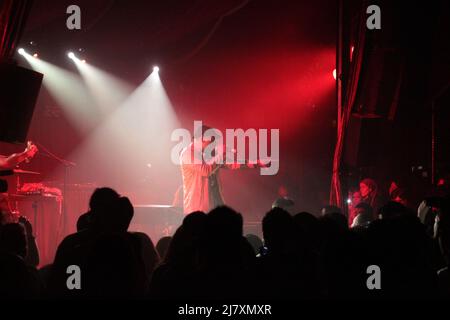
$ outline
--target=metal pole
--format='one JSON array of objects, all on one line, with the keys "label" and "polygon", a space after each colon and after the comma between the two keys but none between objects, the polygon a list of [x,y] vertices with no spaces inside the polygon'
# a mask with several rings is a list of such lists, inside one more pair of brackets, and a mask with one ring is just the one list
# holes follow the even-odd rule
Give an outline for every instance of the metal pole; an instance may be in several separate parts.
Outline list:
[{"label": "metal pole", "polygon": [[[343,0],[339,0],[338,17],[338,36],[337,59],[336,83],[337,95],[338,121],[338,136],[342,134],[343,119],[344,115],[342,104],[342,83],[343,61],[343,14],[344,16],[343,7],[344,5]],[[343,201],[342,189],[341,172],[341,163],[339,163],[337,178],[338,184],[337,188],[336,201],[339,207],[343,208],[345,212],[347,207],[345,201]]]},{"label": "metal pole", "polygon": [[431,180],[433,186],[436,182],[436,108],[436,101],[446,92],[449,88],[450,90],[450,82],[443,86],[442,88],[437,94],[432,97],[431,104]]},{"label": "metal pole", "polygon": [[431,103],[431,182],[433,186],[435,184],[436,170],[436,130],[435,107],[435,103],[433,100]]}]

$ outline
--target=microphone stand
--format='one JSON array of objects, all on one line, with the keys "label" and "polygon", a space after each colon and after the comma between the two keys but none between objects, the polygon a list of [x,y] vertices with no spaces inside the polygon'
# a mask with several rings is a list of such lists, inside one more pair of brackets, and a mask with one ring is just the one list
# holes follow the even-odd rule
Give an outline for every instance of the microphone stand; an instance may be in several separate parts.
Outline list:
[{"label": "microphone stand", "polygon": [[50,158],[57,161],[62,165],[64,169],[63,184],[62,210],[62,225],[60,228],[61,235],[64,235],[66,231],[67,215],[67,208],[66,203],[67,191],[68,169],[71,167],[75,167],[76,163],[59,157],[49,151],[46,147],[39,143],[36,143],[39,147],[44,152],[42,155]]}]

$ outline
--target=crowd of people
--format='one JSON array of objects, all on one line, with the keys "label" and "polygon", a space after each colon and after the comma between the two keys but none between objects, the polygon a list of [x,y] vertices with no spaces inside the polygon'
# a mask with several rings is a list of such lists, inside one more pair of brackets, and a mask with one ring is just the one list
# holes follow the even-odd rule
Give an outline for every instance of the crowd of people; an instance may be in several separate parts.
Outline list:
[{"label": "crowd of people", "polygon": [[[60,243],[53,264],[36,269],[39,262],[30,224],[25,219],[15,223],[3,223],[0,228],[0,296],[12,298],[66,298],[70,299],[99,298],[196,299],[316,299],[350,298],[361,299],[450,298],[450,280],[448,267],[450,256],[450,208],[448,196],[442,195],[425,199],[415,211],[402,202],[401,192],[397,189],[396,197],[383,204],[376,197],[376,183],[367,179],[361,182],[359,192],[354,198],[347,217],[340,208],[331,206],[323,208],[319,217],[307,212],[293,214],[278,205],[266,213],[262,221],[263,239],[251,234],[243,236],[243,216],[228,206],[220,206],[208,212],[193,212],[187,215],[172,237],[161,238],[155,246],[147,234],[128,231],[133,215],[133,207],[129,200],[110,188],[99,188],[92,194],[89,205],[90,211],[80,216],[77,225],[77,232],[68,236]],[[368,288],[368,266],[377,266],[380,270],[381,288]],[[80,285],[75,287],[68,285],[71,265],[80,269]],[[355,205],[356,196],[362,199]]]}]

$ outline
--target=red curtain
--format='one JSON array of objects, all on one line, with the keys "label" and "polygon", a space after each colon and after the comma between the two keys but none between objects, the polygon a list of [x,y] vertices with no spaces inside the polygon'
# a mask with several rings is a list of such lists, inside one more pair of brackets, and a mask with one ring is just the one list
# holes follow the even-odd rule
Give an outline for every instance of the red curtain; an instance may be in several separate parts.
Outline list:
[{"label": "red curtain", "polygon": [[[358,19],[359,25],[355,39],[351,42],[354,48],[352,59],[347,72],[343,72],[343,74],[347,73],[348,76],[346,86],[342,93],[343,99],[342,106],[338,113],[337,126],[338,132],[333,161],[333,167],[330,197],[330,204],[343,208],[345,204],[342,192],[341,170],[342,166],[342,158],[349,119],[354,106],[356,95],[358,88],[363,61],[366,36],[366,6],[364,5],[365,1],[363,1]],[[349,50],[351,48],[345,48]]]},{"label": "red curtain", "polygon": [[8,61],[12,59],[15,49],[24,29],[25,23],[32,6],[32,0],[1,0],[0,3],[0,61]]}]

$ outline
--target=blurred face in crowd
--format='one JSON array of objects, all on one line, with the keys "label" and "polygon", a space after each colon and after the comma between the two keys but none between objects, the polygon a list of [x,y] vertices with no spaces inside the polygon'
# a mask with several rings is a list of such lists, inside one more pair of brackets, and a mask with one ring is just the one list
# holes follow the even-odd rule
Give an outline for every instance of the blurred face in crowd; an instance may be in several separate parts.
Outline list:
[{"label": "blurred face in crowd", "polygon": [[359,191],[353,191],[355,192],[350,192],[349,195],[348,206],[351,211],[356,205],[358,205],[361,201],[361,195]]},{"label": "blurred face in crowd", "polygon": [[287,197],[288,195],[288,191],[286,187],[282,185],[281,185],[278,190],[278,193],[280,197]]},{"label": "blurred face in crowd", "polygon": [[360,191],[361,197],[365,198],[366,197],[370,194],[372,190],[371,190],[369,186],[368,186],[364,183],[360,183]]},{"label": "blurred face in crowd", "polygon": [[407,206],[407,202],[406,199],[404,199],[399,196],[398,196],[393,199],[392,200],[392,201],[397,202],[405,206]]},{"label": "blurred face in crowd", "polygon": [[365,213],[365,209],[363,208],[358,208],[360,207],[356,208],[355,209],[355,216],[358,216],[359,214],[363,214]]},{"label": "blurred face in crowd", "polygon": [[357,191],[353,193],[352,201],[355,205],[359,203],[360,201],[361,203],[361,193],[358,191]]},{"label": "blurred face in crowd", "polygon": [[392,194],[393,191],[397,189],[398,189],[398,187],[396,183],[396,182],[393,181],[393,183],[392,181],[389,189],[389,194]]}]

